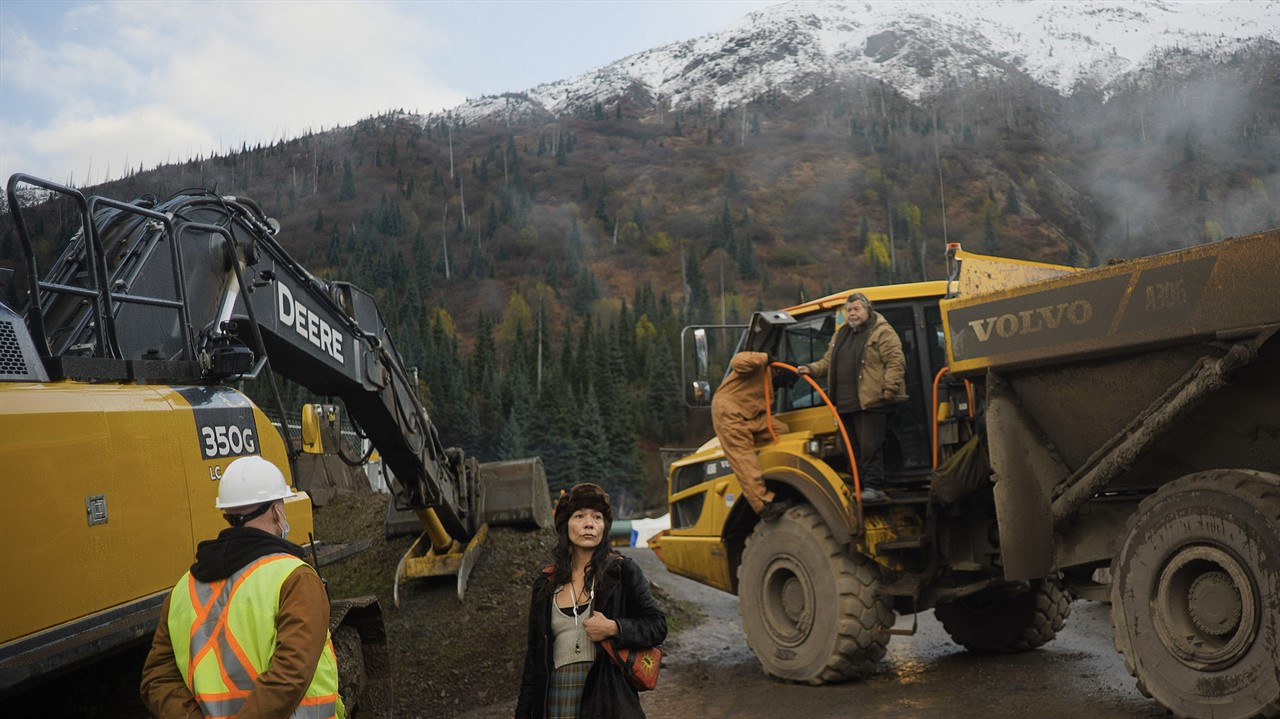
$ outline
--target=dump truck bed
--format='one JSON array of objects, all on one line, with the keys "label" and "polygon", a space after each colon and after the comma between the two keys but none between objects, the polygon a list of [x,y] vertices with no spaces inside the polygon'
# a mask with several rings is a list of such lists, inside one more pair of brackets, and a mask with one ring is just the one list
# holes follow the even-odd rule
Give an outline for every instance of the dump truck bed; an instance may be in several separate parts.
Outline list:
[{"label": "dump truck bed", "polygon": [[947,300],[942,303],[951,373],[962,377],[990,369],[1005,370],[1136,352],[1152,348],[1205,340],[1227,340],[1280,321],[1280,230],[1273,230],[1004,289]]},{"label": "dump truck bed", "polygon": [[1041,577],[1051,568],[1108,559],[1133,501],[1176,479],[1203,471],[1232,468],[1280,475],[1280,331],[1280,229],[944,301],[941,305],[952,372],[983,384],[1006,576]]},{"label": "dump truck bed", "polygon": [[[1162,411],[1179,413],[1143,451],[1129,458],[1130,470],[1112,487],[1153,486],[1165,478],[1211,467],[1244,467],[1280,472],[1280,421],[1276,420],[1276,402],[1280,400],[1280,339],[1274,336],[1280,325],[1280,230],[1273,230],[981,294],[942,301],[952,374],[971,376],[990,371],[998,375],[1068,469],[1075,471],[1101,458],[1094,456],[1155,420]],[[1196,388],[1194,402],[1175,402],[1178,392]],[[1213,379],[1215,362],[1232,376]],[[1226,359],[1238,343],[1244,356]]]}]

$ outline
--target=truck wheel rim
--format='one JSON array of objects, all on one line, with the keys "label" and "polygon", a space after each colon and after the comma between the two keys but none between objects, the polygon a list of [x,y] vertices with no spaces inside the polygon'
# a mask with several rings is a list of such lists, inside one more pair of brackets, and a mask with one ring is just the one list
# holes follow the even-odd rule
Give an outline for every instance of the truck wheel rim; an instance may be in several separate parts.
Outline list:
[{"label": "truck wheel rim", "polygon": [[1252,645],[1258,618],[1256,589],[1240,562],[1223,550],[1208,546],[1195,546],[1180,551],[1166,564],[1159,577],[1154,622],[1158,634],[1165,647],[1178,659],[1197,670],[1223,668],[1240,659]]},{"label": "truck wheel rim", "polygon": [[765,625],[777,644],[792,647],[797,646],[803,642],[812,626],[814,598],[812,583],[801,565],[788,556],[779,556],[772,561],[766,571],[762,588]]}]

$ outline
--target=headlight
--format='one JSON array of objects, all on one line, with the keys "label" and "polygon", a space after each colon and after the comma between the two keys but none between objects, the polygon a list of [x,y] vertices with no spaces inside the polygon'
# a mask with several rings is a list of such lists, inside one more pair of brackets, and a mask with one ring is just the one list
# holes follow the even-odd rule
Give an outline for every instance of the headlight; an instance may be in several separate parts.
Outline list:
[{"label": "headlight", "polygon": [[822,456],[822,445],[821,441],[815,438],[811,438],[806,442],[805,447],[806,451],[811,455],[817,457]]}]

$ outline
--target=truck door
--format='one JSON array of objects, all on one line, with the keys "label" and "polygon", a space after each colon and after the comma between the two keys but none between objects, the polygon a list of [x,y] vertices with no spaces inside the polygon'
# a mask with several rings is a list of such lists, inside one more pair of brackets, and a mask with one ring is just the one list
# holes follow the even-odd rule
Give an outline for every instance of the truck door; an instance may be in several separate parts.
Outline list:
[{"label": "truck door", "polygon": [[[885,449],[885,466],[890,480],[913,481],[931,470],[931,388],[933,375],[946,363],[941,318],[936,299],[904,303],[877,303],[875,308],[897,332],[902,342],[906,365],[904,380],[907,399],[896,407],[890,419]],[[797,366],[818,360],[824,354],[837,326],[844,322],[843,311],[810,314],[786,328],[783,343],[777,354],[783,361]],[[774,412],[779,413],[823,405],[822,400],[807,382],[797,382],[793,387],[778,392]],[[825,392],[829,389],[828,378],[817,379]]]}]

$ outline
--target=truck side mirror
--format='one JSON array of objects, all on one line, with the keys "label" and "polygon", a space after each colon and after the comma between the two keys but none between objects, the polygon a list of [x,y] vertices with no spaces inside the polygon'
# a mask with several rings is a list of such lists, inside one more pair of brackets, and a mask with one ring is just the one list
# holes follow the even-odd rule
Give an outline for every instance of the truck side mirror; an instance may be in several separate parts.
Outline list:
[{"label": "truck side mirror", "polygon": [[332,404],[313,404],[309,403],[304,405],[301,418],[302,452],[309,454],[332,454],[338,452],[341,440],[339,407]]},{"label": "truck side mirror", "polygon": [[696,405],[705,405],[710,403],[711,397],[711,390],[709,382],[703,378],[692,382],[692,402]]},{"label": "truck side mirror", "polygon": [[[707,337],[705,329],[699,328],[694,330],[694,338],[696,365],[696,376],[701,380],[707,376],[709,363],[709,354]],[[707,384],[704,380],[703,384]]]}]

